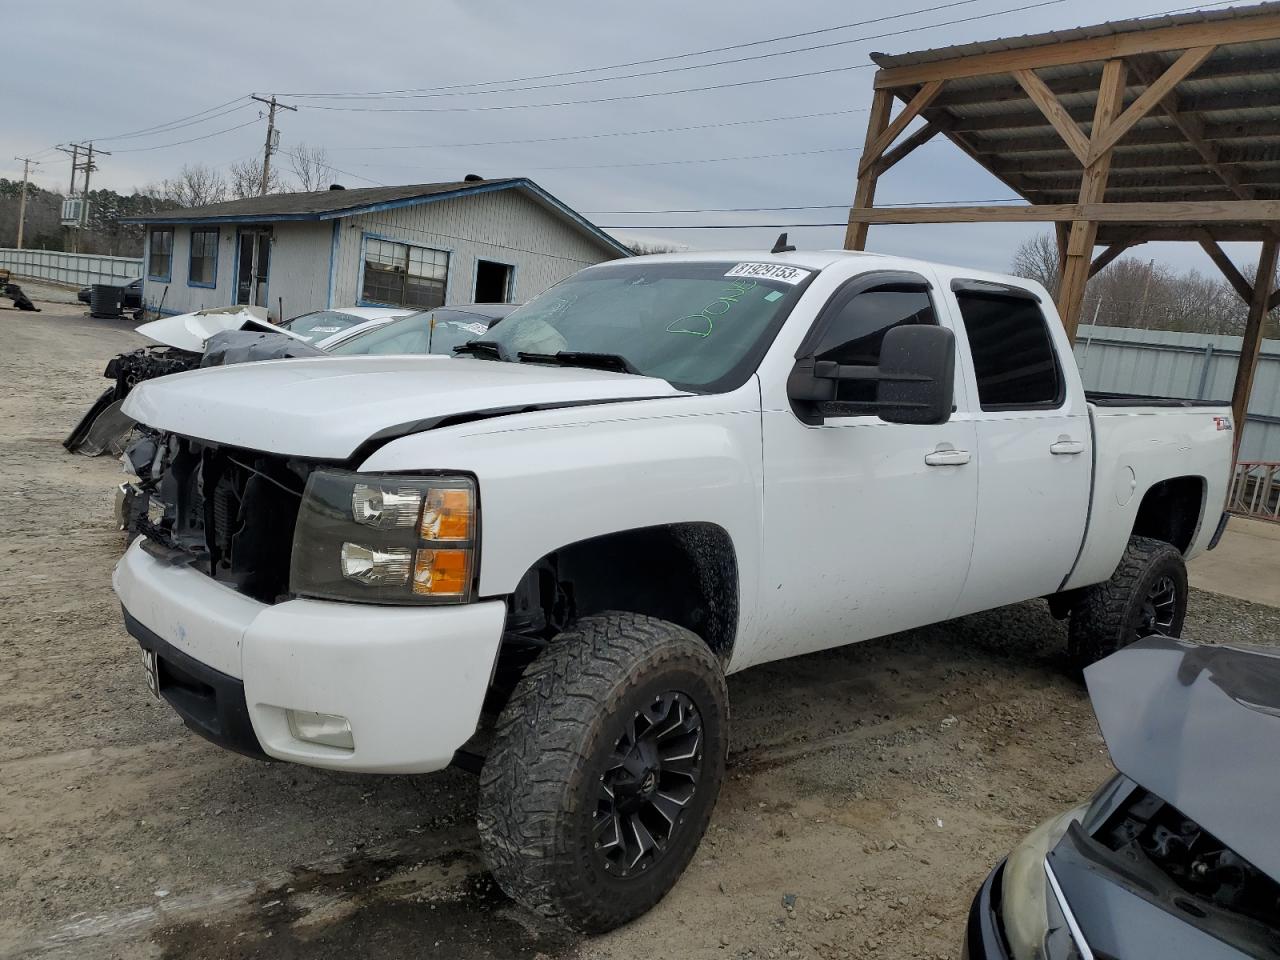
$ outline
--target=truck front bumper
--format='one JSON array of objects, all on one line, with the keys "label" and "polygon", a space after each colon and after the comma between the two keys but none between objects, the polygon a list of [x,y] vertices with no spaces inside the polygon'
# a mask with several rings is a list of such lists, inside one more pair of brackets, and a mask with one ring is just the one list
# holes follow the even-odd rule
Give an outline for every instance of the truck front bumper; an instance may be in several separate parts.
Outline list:
[{"label": "truck front bumper", "polygon": [[[418,773],[442,769],[475,731],[503,632],[506,605],[500,601],[431,608],[390,607],[299,599],[272,605],[259,603],[186,566],[172,566],[148,555],[137,541],[114,568],[113,585],[124,608],[127,627],[143,648],[156,656],[159,692],[197,733],[238,752],[333,769],[357,772]],[[289,710],[346,718],[351,730],[353,749],[300,740],[291,730]]]}]

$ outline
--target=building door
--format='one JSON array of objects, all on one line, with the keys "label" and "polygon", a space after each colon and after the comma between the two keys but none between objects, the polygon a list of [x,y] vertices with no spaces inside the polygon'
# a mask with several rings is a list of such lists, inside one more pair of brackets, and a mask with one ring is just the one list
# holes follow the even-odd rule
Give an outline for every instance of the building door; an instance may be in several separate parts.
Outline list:
[{"label": "building door", "polygon": [[237,241],[237,264],[236,303],[262,306],[268,308],[268,288],[271,236],[270,228],[239,230]]},{"label": "building door", "polygon": [[478,303],[502,303],[509,302],[512,291],[512,281],[513,267],[509,264],[479,259],[476,262],[474,301]]}]

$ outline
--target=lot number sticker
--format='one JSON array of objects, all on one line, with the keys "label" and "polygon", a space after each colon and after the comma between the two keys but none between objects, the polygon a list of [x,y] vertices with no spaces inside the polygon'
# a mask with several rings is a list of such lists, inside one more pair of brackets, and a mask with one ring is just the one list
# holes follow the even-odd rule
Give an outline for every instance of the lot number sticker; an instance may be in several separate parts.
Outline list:
[{"label": "lot number sticker", "polygon": [[758,263],[744,262],[737,264],[726,273],[724,277],[746,277],[771,280],[794,285],[802,281],[810,275],[811,271],[776,263]]}]

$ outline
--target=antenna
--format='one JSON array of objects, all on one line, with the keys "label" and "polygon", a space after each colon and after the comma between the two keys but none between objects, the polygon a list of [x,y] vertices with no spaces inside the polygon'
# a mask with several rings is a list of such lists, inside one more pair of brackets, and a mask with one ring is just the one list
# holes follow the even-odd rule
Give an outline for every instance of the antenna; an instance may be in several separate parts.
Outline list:
[{"label": "antenna", "polygon": [[787,232],[783,232],[779,236],[770,252],[776,254],[795,251],[797,248],[793,245],[788,244],[788,236]]}]

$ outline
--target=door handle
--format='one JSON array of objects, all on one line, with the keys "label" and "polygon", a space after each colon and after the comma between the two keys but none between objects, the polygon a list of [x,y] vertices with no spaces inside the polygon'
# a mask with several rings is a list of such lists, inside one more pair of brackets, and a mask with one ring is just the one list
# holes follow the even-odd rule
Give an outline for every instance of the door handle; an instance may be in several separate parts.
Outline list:
[{"label": "door handle", "polygon": [[947,448],[945,449],[938,449],[928,454],[924,458],[925,465],[938,466],[961,465],[969,463],[971,459],[970,451]]},{"label": "door handle", "polygon": [[1062,437],[1048,447],[1052,455],[1076,455],[1084,452],[1084,443],[1067,437]]}]

